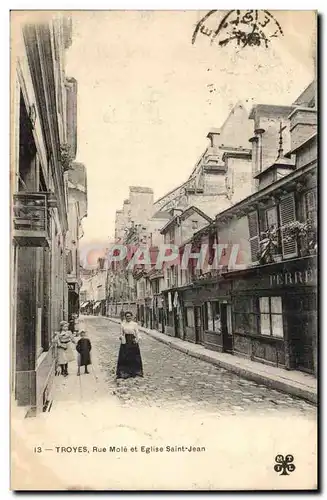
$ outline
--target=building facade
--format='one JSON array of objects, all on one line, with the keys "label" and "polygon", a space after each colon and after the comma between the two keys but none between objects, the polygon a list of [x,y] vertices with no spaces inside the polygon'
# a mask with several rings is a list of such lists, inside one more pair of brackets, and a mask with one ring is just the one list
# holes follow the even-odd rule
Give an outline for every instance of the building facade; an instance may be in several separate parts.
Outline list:
[{"label": "building facade", "polygon": [[[194,167],[187,181],[155,202],[145,197],[139,198],[143,188],[130,188],[130,195],[123,205],[123,209],[116,212],[115,227],[116,242],[135,246],[144,244],[155,246],[164,242],[164,238],[160,239],[160,230],[176,216],[175,212],[184,213],[194,207],[209,217],[227,208],[253,191],[256,184],[254,177],[251,149],[248,139],[251,134],[251,121],[245,108],[241,103],[237,103],[231,111],[220,129],[211,129],[207,136],[209,144]],[[147,326],[158,324],[161,328],[169,319],[163,306],[164,302],[162,291],[167,289],[169,269],[164,273],[148,269],[146,273],[143,268],[137,269],[135,274],[126,271],[124,264],[117,264],[110,271],[108,282],[111,306],[108,308],[109,314],[118,315],[120,309],[129,308],[139,319],[140,323]],[[196,221],[190,221],[191,231],[180,236],[187,239],[197,230]],[[144,202],[147,208],[145,211]]]},{"label": "building facade", "polygon": [[33,415],[45,408],[51,398],[51,389],[54,375],[55,357],[52,341],[54,332],[58,330],[60,321],[68,318],[69,305],[67,275],[67,269],[71,269],[67,233],[69,228],[68,213],[68,172],[76,152],[69,142],[70,137],[76,137],[76,120],[71,119],[69,109],[77,95],[67,92],[65,70],[65,53],[71,44],[72,31],[69,17],[58,15],[35,24],[25,24],[16,29],[12,48],[11,131],[12,251],[11,354],[11,387],[13,403],[26,409],[26,413]]},{"label": "building facade", "polygon": [[73,162],[68,173],[68,231],[66,237],[66,242],[67,254],[69,260],[67,270],[68,296],[68,317],[71,318],[72,314],[79,314],[80,308],[80,291],[82,283],[82,279],[80,273],[80,248],[79,250],[80,241],[83,236],[83,230],[82,221],[87,215],[87,182],[86,169],[84,165],[77,162]]},{"label": "building facade", "polygon": [[[202,244],[208,244],[208,263],[198,272],[191,258],[187,279],[165,293],[168,318],[175,305],[178,312],[172,319],[173,330],[168,325],[165,333],[199,343],[210,349],[226,352],[282,368],[299,370],[317,375],[317,144],[315,86],[313,82],[292,106],[286,107],[259,105],[254,107],[251,114],[254,124],[254,134],[250,139],[252,144],[253,172],[257,190],[229,208],[217,214],[214,223],[204,227],[191,238],[192,252],[199,252]],[[215,243],[227,249],[219,254],[219,267],[209,268],[215,256]]]}]

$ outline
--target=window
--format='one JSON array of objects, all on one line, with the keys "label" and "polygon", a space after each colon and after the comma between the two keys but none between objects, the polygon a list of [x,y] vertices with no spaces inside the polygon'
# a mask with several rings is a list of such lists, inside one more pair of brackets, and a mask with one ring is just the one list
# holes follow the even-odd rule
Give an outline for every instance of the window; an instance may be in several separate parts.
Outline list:
[{"label": "window", "polygon": [[176,265],[175,266],[174,265],[172,269],[173,279],[173,286],[178,286],[178,266]]},{"label": "window", "polygon": [[283,326],[282,305],[282,301],[281,297],[260,297],[259,300],[260,322],[260,329],[261,335],[279,337],[283,338]]},{"label": "window", "polygon": [[[252,262],[257,263],[259,259],[261,234],[260,230],[264,233],[275,228],[280,228],[276,235],[272,234],[269,237],[274,244],[272,251],[273,255],[281,252],[284,258],[290,258],[297,257],[298,254],[296,238],[292,237],[288,225],[296,220],[296,211],[294,193],[290,193],[280,200],[278,207],[272,207],[264,211],[260,211],[260,222],[258,212],[254,211],[248,214],[249,240],[251,251]],[[311,205],[312,207],[312,198]]]},{"label": "window", "polygon": [[139,285],[139,296],[140,298],[144,298],[145,294],[145,284],[142,280],[138,285]]},{"label": "window", "polygon": [[167,267],[166,272],[166,282],[167,288],[170,288],[172,285],[171,271],[171,267]]},{"label": "window", "polygon": [[173,245],[175,238],[175,227],[173,226],[169,231],[168,243],[172,243]]},{"label": "window", "polygon": [[278,227],[278,220],[277,209],[276,207],[272,207],[272,208],[266,210],[265,214],[266,216],[266,226],[268,230],[270,229],[274,229]]},{"label": "window", "polygon": [[305,209],[306,219],[311,219],[312,221],[316,221],[317,215],[317,214],[316,194],[315,190],[310,190],[309,192],[305,193]]},{"label": "window", "polygon": [[187,307],[185,310],[185,318],[186,326],[194,328],[194,312],[193,307]]},{"label": "window", "polygon": [[160,291],[159,283],[159,279],[154,279],[152,282],[152,286],[153,292],[154,294],[158,294]]},{"label": "window", "polygon": [[234,299],[234,314],[235,332],[237,333],[246,334],[257,333],[257,315],[255,311],[254,302],[254,298],[251,296],[244,296],[240,295]]},{"label": "window", "polygon": [[198,229],[198,221],[196,220],[192,220],[192,229],[194,230]]},{"label": "window", "polygon": [[211,331],[216,332],[220,332],[221,330],[220,310],[220,306],[219,302],[207,302],[206,304],[205,325],[205,329]]}]

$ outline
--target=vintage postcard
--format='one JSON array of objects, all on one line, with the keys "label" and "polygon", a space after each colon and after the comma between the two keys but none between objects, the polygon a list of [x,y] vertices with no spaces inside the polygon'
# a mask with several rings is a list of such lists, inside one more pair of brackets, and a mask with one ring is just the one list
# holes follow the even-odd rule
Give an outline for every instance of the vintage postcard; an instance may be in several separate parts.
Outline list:
[{"label": "vintage postcard", "polygon": [[71,11],[11,11],[11,271],[11,490],[203,491],[318,490],[317,392],[318,364],[317,293],[317,11],[292,10],[79,10]]}]

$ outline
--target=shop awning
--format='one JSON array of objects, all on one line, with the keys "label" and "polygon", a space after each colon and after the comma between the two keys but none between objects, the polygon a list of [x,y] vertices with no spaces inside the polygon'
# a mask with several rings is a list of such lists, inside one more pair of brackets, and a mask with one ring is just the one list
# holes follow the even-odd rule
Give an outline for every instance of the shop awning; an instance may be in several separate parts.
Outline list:
[{"label": "shop awning", "polygon": [[80,307],[81,308],[82,308],[86,307],[89,303],[89,301],[85,301],[87,302],[83,302]]},{"label": "shop awning", "polygon": [[94,310],[100,306],[101,302],[99,301],[98,301],[94,304],[93,309]]}]

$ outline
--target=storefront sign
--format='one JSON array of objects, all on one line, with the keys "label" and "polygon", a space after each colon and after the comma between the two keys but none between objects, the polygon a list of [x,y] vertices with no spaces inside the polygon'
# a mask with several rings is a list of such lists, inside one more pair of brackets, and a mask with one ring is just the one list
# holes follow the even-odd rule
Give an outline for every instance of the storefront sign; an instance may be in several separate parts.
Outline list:
[{"label": "storefront sign", "polygon": [[279,286],[283,285],[285,286],[292,285],[315,285],[317,277],[316,274],[316,269],[308,268],[306,270],[298,271],[294,271],[272,274],[269,275],[269,282],[270,286]]}]

